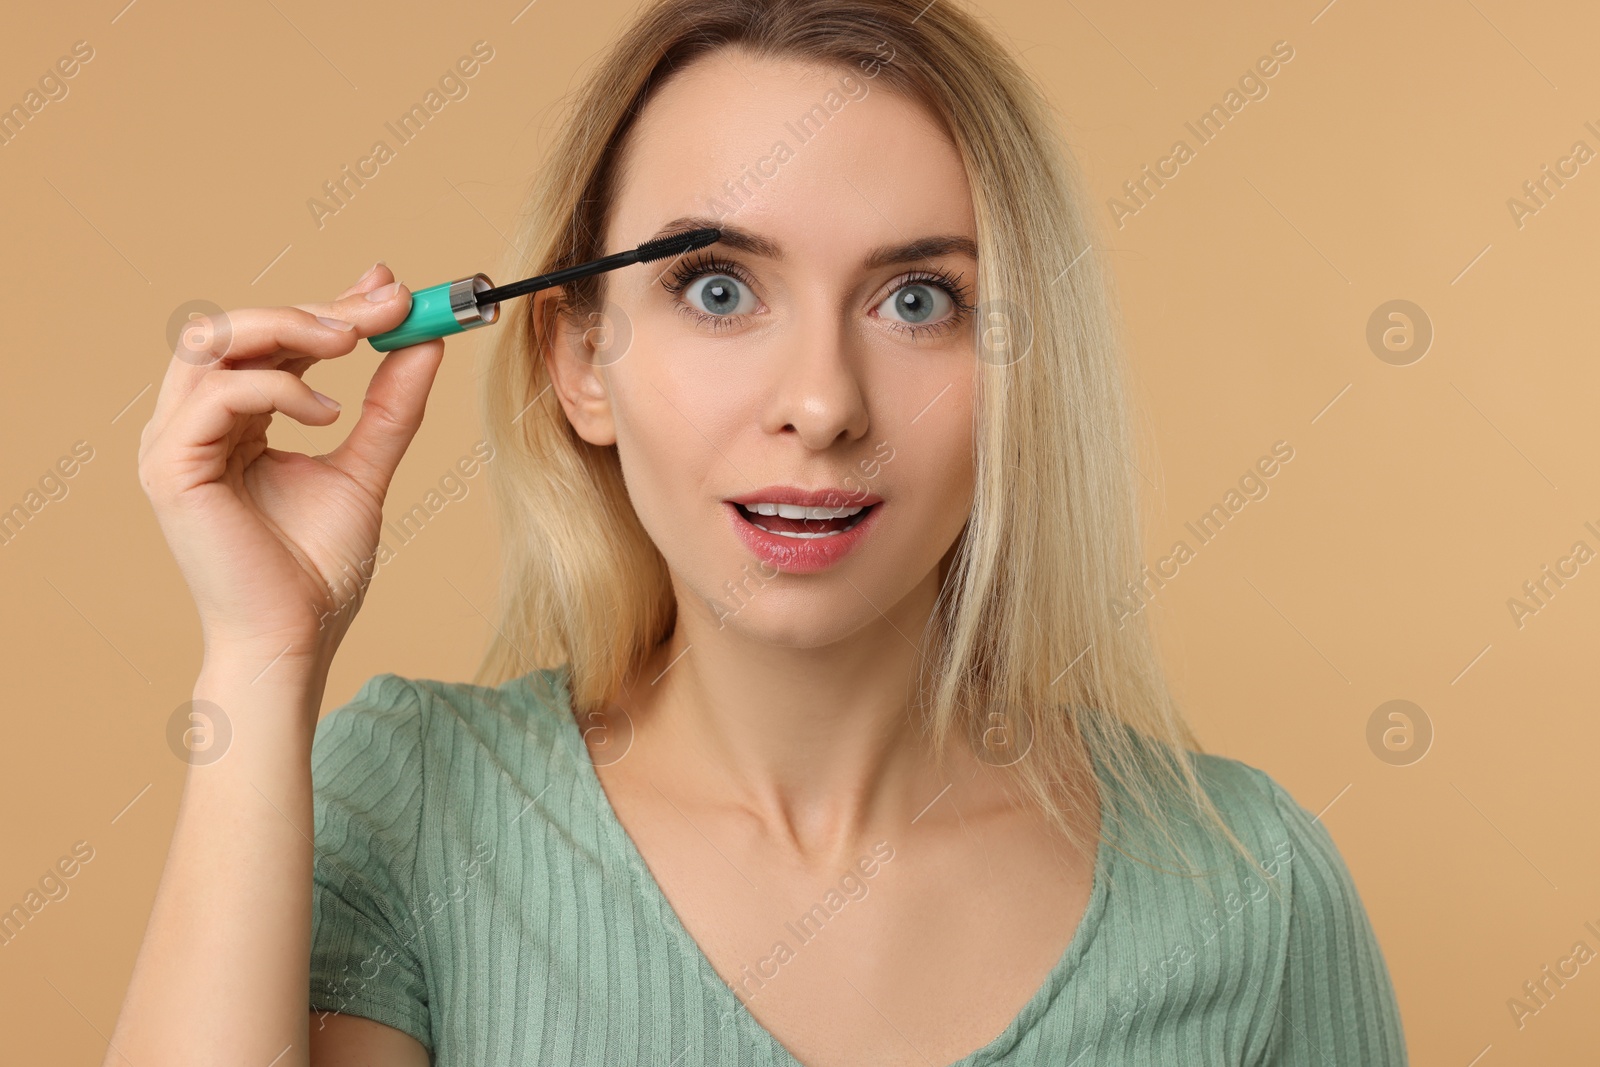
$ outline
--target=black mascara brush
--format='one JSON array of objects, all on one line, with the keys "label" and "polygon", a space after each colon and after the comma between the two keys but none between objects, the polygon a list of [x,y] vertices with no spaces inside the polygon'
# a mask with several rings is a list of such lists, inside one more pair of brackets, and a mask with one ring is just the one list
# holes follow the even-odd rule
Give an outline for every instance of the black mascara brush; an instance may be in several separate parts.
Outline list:
[{"label": "black mascara brush", "polygon": [[499,317],[499,302],[635,263],[649,262],[710,245],[720,239],[720,230],[706,227],[647,242],[629,250],[495,288],[489,278],[482,273],[412,292],[412,306],[406,319],[396,329],[367,338],[373,349],[388,351],[494,323]]}]

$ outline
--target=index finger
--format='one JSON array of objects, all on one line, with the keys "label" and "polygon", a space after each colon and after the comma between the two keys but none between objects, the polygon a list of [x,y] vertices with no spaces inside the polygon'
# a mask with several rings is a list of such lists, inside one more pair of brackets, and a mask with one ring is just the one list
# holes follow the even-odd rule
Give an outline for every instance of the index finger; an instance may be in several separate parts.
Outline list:
[{"label": "index finger", "polygon": [[411,294],[401,283],[393,282],[325,304],[290,306],[244,308],[204,317],[181,337],[171,360],[150,422],[159,427],[207,374],[237,369],[271,369],[291,360],[301,372],[313,361],[348,354],[363,337],[389,330],[403,321],[410,308]]}]

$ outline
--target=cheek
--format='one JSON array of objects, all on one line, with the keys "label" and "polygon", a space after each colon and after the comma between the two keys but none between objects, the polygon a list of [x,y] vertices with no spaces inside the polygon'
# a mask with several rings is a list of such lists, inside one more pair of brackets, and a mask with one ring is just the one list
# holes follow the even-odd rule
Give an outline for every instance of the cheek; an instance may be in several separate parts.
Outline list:
[{"label": "cheek", "polygon": [[927,504],[918,508],[927,514],[928,530],[958,531],[967,520],[973,497],[975,478],[975,464],[969,422],[963,418],[951,418],[930,427],[925,440],[913,444],[913,450],[926,453],[927,460],[918,462],[917,492]]},{"label": "cheek", "polygon": [[731,443],[740,425],[749,420],[748,407],[725,375],[717,376],[693,361],[671,359],[672,352],[657,352],[637,346],[607,373],[619,455],[632,500],[654,536],[661,525],[690,521],[708,498],[738,491],[741,477],[723,457],[732,455]]},{"label": "cheek", "polygon": [[[917,481],[926,499],[942,509],[956,508],[964,517],[971,503],[975,474],[974,392],[969,369],[958,366],[947,375],[929,378],[923,388],[923,395],[941,394],[937,402],[904,428],[906,451],[918,473]],[[927,403],[919,400],[912,405],[920,411]]]},{"label": "cheek", "polygon": [[734,458],[727,445],[754,424],[760,406],[758,377],[748,368],[735,365],[733,352],[712,351],[691,341],[680,345],[648,346],[636,342],[623,360],[612,367],[606,381],[617,417],[619,438],[625,431],[639,444],[675,458],[703,457],[695,469],[705,471],[712,460],[722,466],[714,473],[718,489],[736,491],[739,475],[726,462]]},{"label": "cheek", "polygon": [[[960,533],[970,514],[976,475],[973,435],[973,393],[965,376],[971,372],[955,364],[943,373],[904,377],[894,388],[904,390],[884,406],[890,414],[868,437],[876,462],[876,474],[869,469],[859,479],[866,489],[880,489],[891,501],[899,521],[884,526],[885,559],[902,561],[915,571],[938,559]],[[939,396],[930,406],[928,397]]]}]

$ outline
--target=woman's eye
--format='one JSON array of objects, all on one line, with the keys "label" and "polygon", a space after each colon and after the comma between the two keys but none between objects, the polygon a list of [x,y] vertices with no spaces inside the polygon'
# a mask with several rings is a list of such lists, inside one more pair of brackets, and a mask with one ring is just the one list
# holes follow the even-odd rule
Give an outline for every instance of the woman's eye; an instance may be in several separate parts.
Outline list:
[{"label": "woman's eye", "polygon": [[708,274],[692,281],[686,286],[684,298],[695,310],[717,316],[728,316],[753,312],[756,303],[753,294],[737,280],[725,274]]},{"label": "woman's eye", "polygon": [[914,326],[941,320],[955,308],[955,302],[947,291],[941,286],[919,282],[913,282],[902,286],[887,298],[879,307],[880,314],[890,314],[893,321]]}]

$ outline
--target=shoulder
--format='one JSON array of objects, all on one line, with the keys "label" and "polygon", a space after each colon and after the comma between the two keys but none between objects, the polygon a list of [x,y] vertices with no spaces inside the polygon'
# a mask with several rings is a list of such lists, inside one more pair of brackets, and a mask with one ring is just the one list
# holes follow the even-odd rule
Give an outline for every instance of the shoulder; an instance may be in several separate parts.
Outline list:
[{"label": "shoulder", "polygon": [[1269,773],[1234,758],[1190,751],[1182,755],[1217,814],[1254,861],[1248,861],[1188,803],[1164,810],[1160,820],[1142,816],[1126,820],[1127,837],[1151,848],[1114,865],[1127,886],[1117,910],[1122,955],[1135,959],[1134,972],[1119,982],[1117,1002],[1124,1026],[1140,1011],[1152,1019],[1221,1011],[1242,1022],[1243,1063],[1354,1063],[1392,1065],[1405,1063],[1404,1041],[1393,986],[1354,879],[1325,825]]},{"label": "shoulder", "polygon": [[1278,782],[1263,770],[1237,759],[1210,753],[1188,752],[1187,757],[1207,795],[1234,833],[1265,862],[1261,849],[1268,854],[1294,851],[1310,824],[1311,817]]},{"label": "shoulder", "polygon": [[1312,951],[1340,952],[1353,949],[1356,942],[1372,948],[1372,931],[1350,868],[1319,813],[1315,815],[1266,772],[1236,760],[1202,754],[1195,759],[1206,768],[1201,774],[1218,805],[1245,825],[1257,827],[1253,834],[1271,853],[1260,857],[1264,863],[1271,862],[1280,870],[1269,871],[1292,887],[1292,905],[1287,918],[1291,947]]},{"label": "shoulder", "polygon": [[452,861],[460,843],[492,836],[492,828],[473,821],[508,808],[521,811],[548,786],[574,781],[580,765],[570,756],[584,744],[573,723],[561,725],[566,689],[561,667],[534,672],[493,687],[382,673],[369,678],[348,701],[329,711],[316,726],[311,757],[316,845],[322,867],[341,864],[367,872],[378,866],[397,871],[395,884],[410,883],[415,868],[431,872]]},{"label": "shoulder", "polygon": [[1212,754],[1190,753],[1197,774],[1224,819],[1256,854],[1262,863],[1289,868],[1297,899],[1314,897],[1327,904],[1348,907],[1358,899],[1351,873],[1324,823],[1266,771],[1235,759]]},{"label": "shoulder", "polygon": [[326,713],[317,724],[313,745],[313,771],[330,779],[353,763],[390,763],[436,755],[441,747],[459,747],[463,741],[492,753],[516,741],[553,745],[561,741],[563,709],[567,706],[566,666],[537,670],[494,687],[408,676],[387,672],[370,677],[349,700]]},{"label": "shoulder", "polygon": [[1246,826],[1256,827],[1255,837],[1266,849],[1257,853],[1263,876],[1289,889],[1276,923],[1281,941],[1276,956],[1278,1017],[1271,1032],[1271,1047],[1293,1063],[1311,1055],[1313,1046],[1332,1051],[1335,1063],[1357,1058],[1366,1063],[1404,1064],[1406,1056],[1396,994],[1376,933],[1349,866],[1325,824],[1266,772],[1233,759],[1199,755],[1196,760],[1215,802]]},{"label": "shoulder", "polygon": [[[1268,867],[1274,856],[1286,857],[1304,848],[1308,839],[1326,833],[1278,782],[1264,771],[1235,758],[1190,750],[1175,751],[1126,725],[1117,739],[1121,753],[1108,749],[1098,761],[1102,783],[1111,786],[1110,796],[1117,801],[1111,813],[1120,839],[1139,849],[1150,849],[1149,855],[1207,868],[1220,860],[1225,869],[1236,868],[1226,857],[1243,860],[1209,819],[1198,812],[1186,789],[1170,792],[1181,758],[1222,821],[1255,860],[1256,868]],[[1145,783],[1145,793],[1136,799],[1128,787],[1134,779]],[[1110,778],[1107,770],[1115,765],[1127,770]]]},{"label": "shoulder", "polygon": [[1254,836],[1269,852],[1256,851],[1264,867],[1259,873],[1289,889],[1282,908],[1273,908],[1278,946],[1272,955],[1275,978],[1274,1012],[1265,1052],[1267,1062],[1357,1062],[1387,1065],[1406,1064],[1407,1052],[1396,994],[1381,947],[1351,871],[1320,815],[1330,801],[1320,801],[1316,816],[1267,773],[1236,760],[1196,754],[1196,768],[1225,818],[1254,829]]},{"label": "shoulder", "polygon": [[358,784],[371,769],[406,762],[420,747],[423,709],[418,695],[409,681],[389,672],[370,677],[349,700],[323,715],[315,727],[311,756],[312,777],[318,792]]},{"label": "shoulder", "polygon": [[[1188,751],[1182,754],[1218,815],[1253,860],[1249,863],[1193,807],[1183,803],[1165,811],[1164,826],[1138,818],[1128,828],[1143,827],[1150,835],[1130,834],[1129,840],[1150,847],[1151,855],[1179,859],[1180,865],[1225,871],[1221,884],[1280,897],[1280,890],[1292,897],[1294,908],[1277,916],[1281,935],[1291,934],[1291,926],[1308,924],[1326,926],[1355,923],[1361,906],[1352,875],[1325,825],[1268,772],[1240,760],[1216,754]],[[1170,844],[1176,844],[1182,851],[1175,856]]]}]

